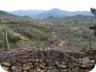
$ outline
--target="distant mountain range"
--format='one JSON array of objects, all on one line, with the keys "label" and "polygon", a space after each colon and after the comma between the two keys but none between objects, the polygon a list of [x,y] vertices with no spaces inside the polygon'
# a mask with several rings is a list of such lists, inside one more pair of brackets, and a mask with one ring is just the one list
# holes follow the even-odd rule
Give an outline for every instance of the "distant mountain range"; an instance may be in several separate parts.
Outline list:
[{"label": "distant mountain range", "polygon": [[50,16],[59,17],[72,16],[78,15],[82,15],[91,16],[92,15],[91,12],[87,11],[73,11],[75,12],[70,11],[66,11],[56,8],[54,8],[50,10],[24,10],[10,11],[9,13],[21,16],[29,16],[33,18],[46,18]]},{"label": "distant mountain range", "polygon": [[9,12],[9,13],[22,16],[27,16],[34,17],[32,16],[42,13],[47,11],[45,10],[16,10],[18,11],[13,11]]},{"label": "distant mountain range", "polygon": [[1,19],[5,20],[10,21],[8,20],[15,21],[27,21],[32,20],[32,18],[28,16],[20,16],[9,13],[4,11],[0,10],[0,21]]},{"label": "distant mountain range", "polygon": [[80,12],[81,11],[75,12],[67,12],[66,10],[66,12],[62,10],[57,9],[53,9],[45,12],[43,11],[38,11],[38,12],[33,14],[36,14],[34,16],[30,17],[26,15],[26,17],[24,14],[24,16],[20,14],[20,16],[16,15],[3,11],[0,10],[0,19],[3,23],[3,21],[6,22],[20,22],[18,23],[25,22],[23,23],[29,22],[35,19],[32,18],[37,18],[41,19],[45,18],[43,19],[45,20],[63,22],[67,24],[67,23],[71,24],[72,23],[79,23],[77,22],[82,23],[94,23],[95,22],[94,17],[95,16],[91,16],[93,15],[89,12],[84,11]]}]

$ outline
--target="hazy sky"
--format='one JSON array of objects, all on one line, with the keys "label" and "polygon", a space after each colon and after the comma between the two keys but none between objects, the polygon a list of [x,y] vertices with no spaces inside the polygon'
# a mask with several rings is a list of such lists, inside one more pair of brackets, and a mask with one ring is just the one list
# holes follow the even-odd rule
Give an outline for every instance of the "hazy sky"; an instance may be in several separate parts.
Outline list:
[{"label": "hazy sky", "polygon": [[77,10],[82,11],[84,10],[89,11],[91,7],[96,7],[96,0],[0,0],[0,10],[10,11],[17,10],[29,10],[30,9],[35,10],[33,9],[37,10],[41,10],[39,9],[44,10],[44,9],[47,10],[54,8],[58,8],[63,10],[72,11],[79,11]]}]

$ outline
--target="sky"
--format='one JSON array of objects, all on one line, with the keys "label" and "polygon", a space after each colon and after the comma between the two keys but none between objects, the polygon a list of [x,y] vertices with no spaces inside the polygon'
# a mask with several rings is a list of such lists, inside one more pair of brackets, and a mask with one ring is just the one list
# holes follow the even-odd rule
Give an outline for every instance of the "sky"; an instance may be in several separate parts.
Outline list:
[{"label": "sky", "polygon": [[0,0],[0,10],[7,11],[22,10],[49,10],[53,8],[58,8],[63,10],[72,11],[89,11],[91,7],[96,8],[96,0]]}]

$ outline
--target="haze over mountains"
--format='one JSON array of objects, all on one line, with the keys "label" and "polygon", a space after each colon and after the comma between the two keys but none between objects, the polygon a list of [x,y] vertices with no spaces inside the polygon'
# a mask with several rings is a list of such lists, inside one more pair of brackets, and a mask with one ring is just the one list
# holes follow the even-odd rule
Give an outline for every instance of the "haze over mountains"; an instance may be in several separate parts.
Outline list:
[{"label": "haze over mountains", "polygon": [[50,16],[59,17],[71,16],[80,15],[84,15],[88,16],[92,15],[91,12],[87,11],[73,11],[75,12],[70,11],[66,11],[56,8],[54,8],[50,10],[21,10],[13,11],[9,12],[9,13],[21,16],[29,16],[33,18],[46,18]]},{"label": "haze over mountains", "polygon": [[46,10],[19,10],[10,12],[9,13],[22,16],[26,16],[25,15],[33,17],[33,16],[41,13],[46,12]]}]

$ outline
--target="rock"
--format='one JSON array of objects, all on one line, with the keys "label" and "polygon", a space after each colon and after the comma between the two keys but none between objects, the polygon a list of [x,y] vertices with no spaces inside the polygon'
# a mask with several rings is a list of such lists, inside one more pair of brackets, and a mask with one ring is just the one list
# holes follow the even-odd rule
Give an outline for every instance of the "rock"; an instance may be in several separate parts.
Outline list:
[{"label": "rock", "polygon": [[20,66],[12,66],[10,70],[13,70],[8,72],[22,72],[22,67]]},{"label": "rock", "polygon": [[17,67],[16,66],[12,66],[11,70],[12,68],[12,70],[16,70]]},{"label": "rock", "polygon": [[7,71],[10,69],[11,64],[7,62],[3,62],[1,65],[2,68]]},{"label": "rock", "polygon": [[66,69],[67,67],[67,66],[60,64],[58,64],[57,67],[59,68]]},{"label": "rock", "polygon": [[55,62],[55,64],[57,67],[58,68],[66,69],[67,67],[67,65],[66,67],[64,61],[61,65],[59,62]]},{"label": "rock", "polygon": [[79,58],[79,63],[84,64],[86,64],[90,62],[90,61],[89,57],[85,57],[83,58]]},{"label": "rock", "polygon": [[40,72],[41,71],[40,68],[35,69],[38,71],[36,72]]},{"label": "rock", "polygon": [[95,65],[93,64],[89,64],[85,65],[82,65],[81,64],[80,69],[90,69],[94,68]]},{"label": "rock", "polygon": [[1,64],[8,67],[12,65],[11,64],[7,62],[4,62]]},{"label": "rock", "polygon": [[40,60],[38,59],[34,60],[37,62]]},{"label": "rock", "polygon": [[91,60],[90,63],[95,64],[95,61],[93,60]]},{"label": "rock", "polygon": [[27,71],[22,71],[25,72],[29,72]]},{"label": "rock", "polygon": [[30,65],[26,64],[23,64],[23,70],[29,70],[31,68]]},{"label": "rock", "polygon": [[41,64],[39,65],[41,69],[45,69],[46,68],[45,65]]}]

